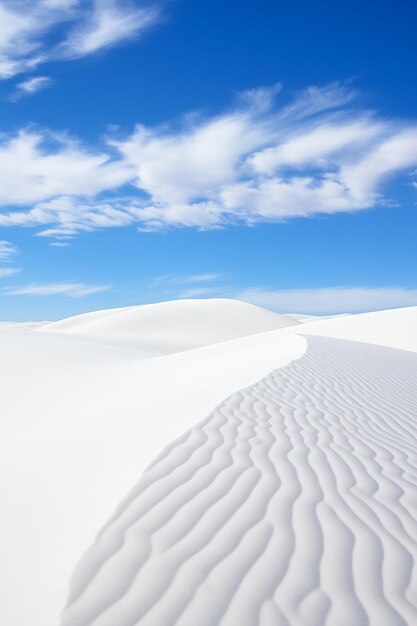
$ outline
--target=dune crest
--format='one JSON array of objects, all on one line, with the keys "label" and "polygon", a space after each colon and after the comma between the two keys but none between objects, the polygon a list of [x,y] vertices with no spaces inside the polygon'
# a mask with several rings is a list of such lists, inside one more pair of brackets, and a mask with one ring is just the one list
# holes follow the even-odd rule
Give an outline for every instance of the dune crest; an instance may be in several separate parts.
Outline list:
[{"label": "dune crest", "polygon": [[94,312],[54,322],[42,328],[42,332],[53,332],[77,334],[87,339],[107,344],[135,348],[151,354],[166,354],[205,346],[246,336],[297,325],[298,321],[290,316],[281,315],[241,301],[225,299],[196,300],[181,300]]}]

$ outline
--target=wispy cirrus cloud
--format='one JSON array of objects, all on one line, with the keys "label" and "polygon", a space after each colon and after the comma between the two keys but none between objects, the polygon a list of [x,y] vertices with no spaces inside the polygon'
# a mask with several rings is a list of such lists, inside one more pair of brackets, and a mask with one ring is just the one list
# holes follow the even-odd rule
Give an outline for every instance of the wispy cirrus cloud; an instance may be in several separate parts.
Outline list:
[{"label": "wispy cirrus cloud", "polygon": [[100,150],[88,148],[75,140],[34,129],[27,129],[14,136],[4,136],[0,142],[0,226],[39,226],[41,236],[66,239],[80,232],[135,224],[142,232],[184,227],[213,229],[235,224],[252,224],[339,213],[360,211],[399,201],[388,185],[397,176],[411,176],[417,165],[417,123],[388,119],[363,109],[357,94],[339,84],[332,84],[322,88],[310,87],[279,107],[276,101],[279,87],[261,88],[240,94],[233,108],[211,117],[187,115],[179,122],[156,127],[137,126],[133,132],[123,138],[108,138]]},{"label": "wispy cirrus cloud", "polygon": [[207,273],[194,274],[181,277],[183,283],[210,282],[218,280],[222,278],[222,274],[218,273],[214,273],[206,272]]},{"label": "wispy cirrus cloud", "polygon": [[9,261],[13,259],[18,253],[18,249],[15,245],[8,241],[4,240],[0,240],[0,261]]},{"label": "wispy cirrus cloud", "polygon": [[[15,260],[15,258],[19,252],[18,248],[13,244],[6,240],[0,240],[0,263],[5,263],[7,264]],[[0,267],[0,278],[7,278],[16,274],[22,270],[19,268],[13,267],[7,266],[9,267]]]},{"label": "wispy cirrus cloud", "polygon": [[197,298],[203,296],[213,296],[224,291],[224,287],[219,283],[224,277],[222,273],[208,272],[204,272],[188,275],[184,275],[171,273],[158,276],[148,282],[148,286],[152,289],[162,289],[165,296],[177,299]]},{"label": "wispy cirrus cloud", "polygon": [[381,287],[351,287],[337,286],[333,287],[287,290],[269,290],[260,288],[246,289],[235,295],[238,299],[282,313],[328,314],[349,313],[355,313],[417,305],[417,289],[411,289],[393,286]]},{"label": "wispy cirrus cloud", "polygon": [[71,243],[66,241],[51,241],[49,245],[53,247],[62,248],[70,247]]},{"label": "wispy cirrus cloud", "polygon": [[156,24],[160,16],[159,9],[155,6],[149,6],[145,8],[140,8],[131,2],[122,2],[118,0],[97,0],[92,4],[91,8],[68,34],[66,39],[59,48],[63,56],[70,59],[82,57],[132,38]]},{"label": "wispy cirrus cloud", "polygon": [[159,10],[153,6],[141,7],[133,0],[0,0],[0,78],[7,79],[24,72],[32,70],[48,60],[67,60],[86,56],[137,36],[159,21]]},{"label": "wispy cirrus cloud", "polygon": [[64,282],[62,283],[56,283],[34,284],[8,289],[3,291],[3,294],[8,295],[46,296],[57,295],[64,295],[73,298],[78,298],[109,290],[112,286],[108,285],[93,285],[82,283]]},{"label": "wispy cirrus cloud", "polygon": [[176,293],[176,299],[190,299],[204,297],[214,297],[219,294],[223,292],[223,289],[218,287],[212,286],[208,287],[201,286],[197,287],[193,287],[182,289]]},{"label": "wispy cirrus cloud", "polygon": [[[78,199],[67,196],[64,196],[36,204],[25,216],[25,220],[32,225],[53,225],[37,233],[40,237],[54,238],[60,240],[67,240],[72,238],[80,232],[91,232],[99,229],[126,226],[134,223],[138,217],[138,208],[134,203],[115,200],[109,201],[95,201],[88,198]],[[19,215],[15,213],[6,217],[12,220],[19,219]],[[3,221],[0,214],[0,226]]]},{"label": "wispy cirrus cloud", "polygon": [[0,278],[6,278],[15,275],[21,271],[21,269],[19,268],[8,268],[10,267],[4,268],[5,267],[0,267]]},{"label": "wispy cirrus cloud", "polygon": [[46,88],[51,86],[53,82],[51,78],[46,76],[36,76],[21,82],[17,84],[14,92],[11,97],[11,101],[16,101],[24,97],[30,96]]},{"label": "wispy cirrus cloud", "polygon": [[170,273],[158,276],[152,279],[149,284],[152,287],[163,285],[174,285],[196,283],[204,283],[216,281],[222,278],[222,273],[206,272],[197,274],[185,275]]}]

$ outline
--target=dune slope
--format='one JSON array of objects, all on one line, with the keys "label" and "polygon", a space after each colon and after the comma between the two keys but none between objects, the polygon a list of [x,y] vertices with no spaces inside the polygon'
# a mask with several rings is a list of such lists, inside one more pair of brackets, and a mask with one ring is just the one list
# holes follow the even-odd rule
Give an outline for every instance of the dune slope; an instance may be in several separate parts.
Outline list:
[{"label": "dune slope", "polygon": [[196,299],[175,301],[94,312],[62,320],[43,327],[41,332],[53,332],[77,334],[89,339],[108,344],[140,349],[151,354],[164,354],[191,349],[250,335],[297,325],[297,320],[285,315],[280,315],[253,305],[235,300],[219,299],[200,300]]},{"label": "dune slope", "polygon": [[289,329],[275,330],[179,353],[145,359],[141,351],[94,344],[74,334],[36,332],[30,329],[0,328],[0,493],[2,513],[0,520],[0,624],[7,626],[56,626],[67,596],[68,582],[75,564],[91,543],[100,527],[161,448],[206,416],[216,404],[235,391],[255,382],[274,368],[302,355],[306,346],[306,339],[288,333]]},{"label": "dune slope", "polygon": [[[417,307],[325,320],[315,318],[289,327],[292,316],[280,316],[239,302],[204,300],[195,305],[189,302],[155,305],[151,318],[142,318],[143,307],[99,312],[40,327],[34,324],[0,324],[0,489],[3,514],[0,518],[0,623],[15,626],[58,626],[72,570],[123,496],[140,482],[82,562],[73,579],[71,596],[63,618],[65,626],[203,624],[263,626],[323,626],[405,626],[416,622],[412,562],[416,548],[414,519],[416,385]],[[145,468],[165,447],[165,451],[144,475]],[[404,347],[409,353],[375,346]]]},{"label": "dune slope", "polygon": [[165,449],[150,467],[101,532],[73,575],[69,600],[61,622],[65,626],[251,626],[408,626],[417,622],[417,578],[413,565],[417,555],[417,430],[415,418],[417,414],[417,354],[361,343],[309,336],[307,354],[248,388],[230,396],[205,419]]},{"label": "dune slope", "polygon": [[315,335],[332,337],[377,344],[390,347],[417,352],[417,306],[345,316],[337,316],[329,319],[325,318],[321,321],[318,317],[314,323],[307,323],[301,328],[301,332],[307,335]]}]

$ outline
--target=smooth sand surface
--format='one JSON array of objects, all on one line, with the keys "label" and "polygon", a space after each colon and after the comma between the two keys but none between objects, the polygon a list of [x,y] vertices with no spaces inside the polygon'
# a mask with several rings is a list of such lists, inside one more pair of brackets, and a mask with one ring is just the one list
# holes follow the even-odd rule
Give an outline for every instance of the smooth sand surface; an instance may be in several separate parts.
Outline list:
[{"label": "smooth sand surface", "polygon": [[315,324],[309,324],[303,327],[302,332],[309,335],[318,335],[359,341],[417,352],[417,306],[347,316],[339,316],[323,320],[317,319]]},{"label": "smooth sand surface", "polygon": [[159,355],[183,351],[250,335],[292,326],[301,323],[295,317],[278,314],[250,304],[234,300],[220,299],[208,300],[181,300],[94,312],[70,318],[41,327],[43,332],[66,333],[76,334],[88,340],[106,344],[138,349],[150,355]]}]

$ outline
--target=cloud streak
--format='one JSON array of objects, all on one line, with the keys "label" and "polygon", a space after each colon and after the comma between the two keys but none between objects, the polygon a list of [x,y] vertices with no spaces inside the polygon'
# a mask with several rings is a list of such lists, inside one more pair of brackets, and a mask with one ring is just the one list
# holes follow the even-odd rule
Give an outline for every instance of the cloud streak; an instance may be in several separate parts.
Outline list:
[{"label": "cloud streak", "polygon": [[139,35],[158,22],[160,13],[155,7],[138,8],[137,4],[128,0],[19,0],[0,0],[0,78],[6,79],[31,70],[50,60],[68,60],[93,54]]},{"label": "cloud streak", "polygon": [[154,278],[150,281],[150,286],[154,287],[161,285],[171,285],[200,283],[204,283],[216,281],[222,278],[222,274],[218,273],[210,272],[206,272],[204,273],[188,275],[180,275],[172,273],[161,275]]},{"label": "cloud streak", "polygon": [[282,313],[327,314],[356,313],[417,305],[417,289],[410,289],[399,287],[329,287],[323,288],[284,290],[267,290],[260,288],[244,290],[237,294],[237,298],[250,303]]},{"label": "cloud streak", "polygon": [[0,261],[9,261],[15,257],[18,253],[18,251],[17,247],[12,244],[11,242],[4,240],[0,240]]},{"label": "cloud streak", "polygon": [[46,88],[51,86],[53,82],[51,78],[46,76],[36,76],[21,82],[16,85],[15,91],[11,98],[12,101],[16,101],[24,97],[30,96]]},{"label": "cloud streak", "polygon": [[56,283],[34,284],[8,289],[2,292],[6,295],[48,296],[63,295],[73,298],[78,298],[109,290],[112,286],[108,285],[91,285],[83,283]]},{"label": "cloud streak", "polygon": [[117,44],[122,41],[131,39],[156,24],[159,18],[159,12],[156,7],[139,8],[132,3],[122,2],[118,0],[96,0],[93,4],[91,9],[74,29],[70,31],[66,40],[62,43],[60,50],[63,56],[70,59],[82,57]]},{"label": "cloud streak", "polygon": [[0,267],[0,278],[6,278],[15,275],[21,271],[21,269],[19,268],[4,268]]},{"label": "cloud streak", "polygon": [[214,297],[218,293],[222,291],[220,288],[212,287],[204,287],[192,287],[185,289],[183,289],[176,294],[176,299],[190,299],[202,297],[209,297],[207,296]]}]

